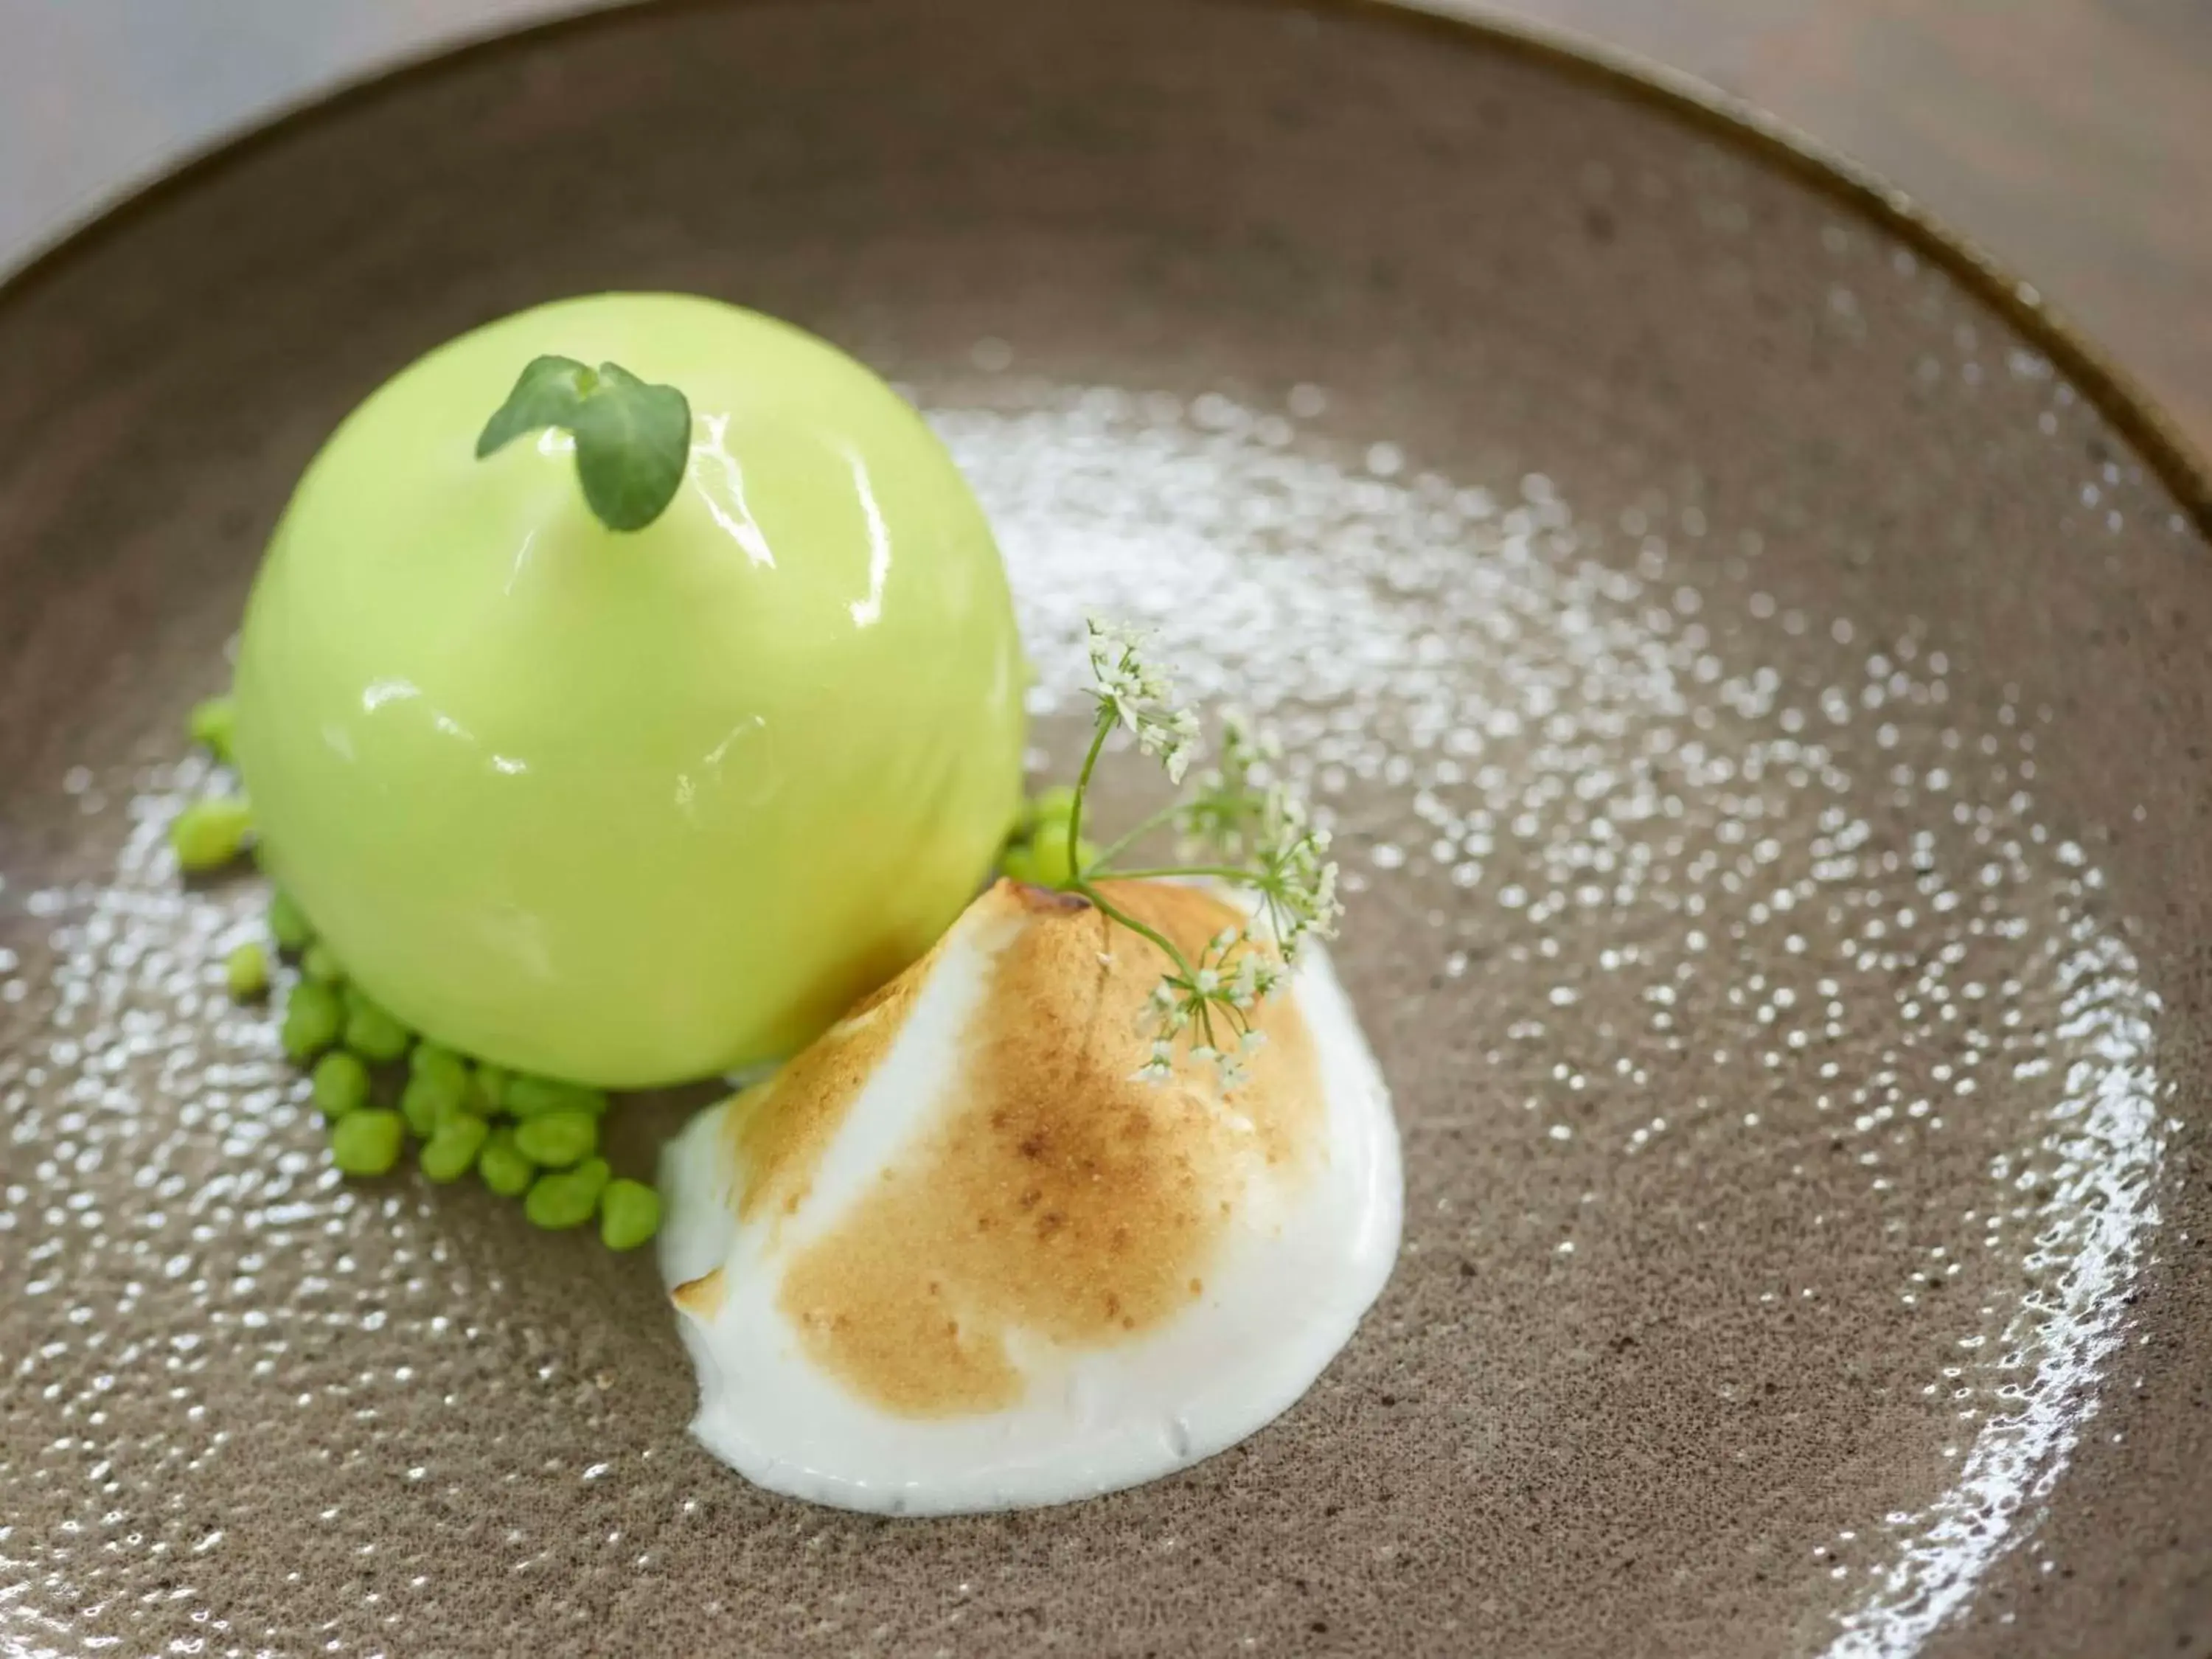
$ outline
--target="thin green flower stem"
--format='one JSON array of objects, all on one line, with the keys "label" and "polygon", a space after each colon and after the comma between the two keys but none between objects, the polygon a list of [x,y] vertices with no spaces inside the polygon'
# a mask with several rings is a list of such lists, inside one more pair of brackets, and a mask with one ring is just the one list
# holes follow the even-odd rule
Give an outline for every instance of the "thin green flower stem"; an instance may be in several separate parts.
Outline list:
[{"label": "thin green flower stem", "polygon": [[1071,805],[1066,835],[1066,866],[1071,871],[1082,871],[1079,854],[1081,822],[1088,787],[1106,740],[1115,724],[1112,710],[1103,703],[1095,721],[1094,734],[1077,780]]},{"label": "thin green flower stem", "polygon": [[1203,866],[1193,865],[1097,872],[1117,879],[1151,879],[1179,877],[1209,877],[1256,888],[1265,888],[1267,878],[1250,870],[1223,866]]},{"label": "thin green flower stem", "polygon": [[1180,949],[1163,933],[1114,905],[1099,890],[1086,879],[1079,879],[1073,890],[1091,902],[1109,920],[1146,939],[1167,956],[1184,982],[1195,986],[1195,973]]},{"label": "thin green flower stem", "polygon": [[1107,867],[1114,858],[1146,836],[1171,821],[1186,806],[1184,802],[1177,799],[1150,816],[1128,832],[1106,847],[1091,863],[1084,874],[1110,874],[1120,876],[1125,872],[1109,871]]},{"label": "thin green flower stem", "polygon": [[[1079,878],[1073,890],[1097,907],[1103,916],[1147,939],[1168,957],[1184,986],[1195,989],[1196,974],[1179,948],[1165,935],[1114,905],[1089,880]],[[1215,1046],[1207,1004],[1201,998],[1198,1012],[1199,1023],[1208,1046]]]},{"label": "thin green flower stem", "polygon": [[[1091,902],[1104,916],[1150,941],[1167,957],[1185,984],[1195,988],[1196,973],[1178,947],[1168,937],[1114,905],[1089,879],[1086,872],[1075,878],[1071,889]],[[1067,860],[1070,870],[1081,870],[1079,852],[1083,808],[1091,779],[1115,722],[1111,710],[1101,706],[1093,736],[1078,777],[1070,811],[1067,834]],[[1201,1000],[1198,1012],[1200,1028],[1210,1047],[1214,1043],[1207,1006]]]}]

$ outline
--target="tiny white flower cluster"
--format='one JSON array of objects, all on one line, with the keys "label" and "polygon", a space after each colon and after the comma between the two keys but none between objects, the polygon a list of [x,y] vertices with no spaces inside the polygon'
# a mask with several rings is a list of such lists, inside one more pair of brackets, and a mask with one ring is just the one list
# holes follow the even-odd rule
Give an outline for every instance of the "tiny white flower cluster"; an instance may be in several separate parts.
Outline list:
[{"label": "tiny white flower cluster", "polygon": [[1338,893],[1338,866],[1326,856],[1332,841],[1328,830],[1311,825],[1302,800],[1271,787],[1261,810],[1257,871],[1252,878],[1285,959],[1294,960],[1304,939],[1310,935],[1326,939],[1334,937],[1343,909]]},{"label": "tiny white flower cluster", "polygon": [[1144,661],[1141,653],[1142,637],[1132,629],[1104,624],[1093,618],[1088,622],[1090,661],[1097,684],[1095,695],[1103,710],[1110,710],[1113,721],[1133,732],[1143,753],[1159,758],[1171,781],[1180,785],[1196,751],[1200,734],[1197,717],[1188,709],[1173,708],[1174,688],[1170,677]]},{"label": "tiny white flower cluster", "polygon": [[1176,1040],[1193,1032],[1189,1057],[1194,1063],[1214,1066],[1219,1087],[1224,1094],[1243,1084],[1250,1059],[1265,1043],[1265,1035],[1250,1024],[1258,1004],[1279,988],[1287,975],[1284,963],[1243,928],[1229,928],[1214,937],[1188,975],[1177,969],[1163,976],[1147,1001],[1140,1018],[1140,1030],[1151,1042],[1150,1057],[1134,1075],[1139,1080],[1163,1084],[1173,1075]]},{"label": "tiny white flower cluster", "polygon": [[[1253,1025],[1257,1004],[1282,988],[1305,939],[1332,937],[1341,910],[1328,831],[1313,824],[1304,803],[1280,777],[1281,745],[1237,711],[1224,715],[1220,760],[1202,775],[1193,794],[1153,822],[1175,821],[1185,843],[1185,865],[1143,874],[1190,876],[1243,885],[1258,896],[1256,925],[1222,931],[1193,961],[1163,937],[1120,913],[1091,878],[1110,874],[1111,851],[1097,866],[1077,871],[1071,884],[1113,919],[1150,938],[1166,952],[1171,965],[1147,1001],[1140,1025],[1151,1054],[1136,1077],[1161,1083],[1173,1076],[1178,1042],[1187,1043],[1189,1059],[1213,1067],[1224,1091],[1237,1087],[1265,1036]],[[1171,782],[1180,787],[1200,745],[1200,728],[1194,714],[1175,707],[1172,678],[1146,661],[1139,634],[1092,620],[1089,625],[1089,653],[1098,710],[1091,754],[1075,787],[1071,839],[1103,742],[1116,726],[1130,731],[1143,753],[1158,757]]]},{"label": "tiny white flower cluster", "polygon": [[1229,866],[1241,863],[1253,850],[1253,836],[1265,786],[1280,757],[1280,744],[1273,733],[1257,731],[1243,711],[1232,708],[1223,712],[1219,760],[1200,774],[1194,793],[1178,814],[1181,853],[1188,859],[1206,858]]},{"label": "tiny white flower cluster", "polygon": [[1278,773],[1283,750],[1273,733],[1255,728],[1239,710],[1224,715],[1220,761],[1201,775],[1196,793],[1181,814],[1184,846],[1191,855],[1247,872],[1243,879],[1259,894],[1274,939],[1286,961],[1293,961],[1306,936],[1333,938],[1343,908],[1337,892],[1338,868],[1327,856],[1332,840],[1328,830],[1313,825],[1304,801],[1289,789]]}]

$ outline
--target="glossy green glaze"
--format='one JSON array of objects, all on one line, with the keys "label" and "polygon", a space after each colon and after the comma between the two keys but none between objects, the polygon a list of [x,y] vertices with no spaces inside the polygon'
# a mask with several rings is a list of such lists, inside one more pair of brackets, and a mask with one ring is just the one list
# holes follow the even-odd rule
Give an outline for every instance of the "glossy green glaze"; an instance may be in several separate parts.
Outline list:
[{"label": "glossy green glaze", "polygon": [[[791,1051],[934,940],[981,881],[1018,805],[1024,675],[1001,563],[980,508],[920,417],[874,375],[820,341],[773,320],[702,298],[611,295],[549,305],[493,324],[431,353],[384,386],[347,419],[309,468],[276,532],[250,601],[238,664],[236,746],[270,866],[365,992],[436,1041],[517,1068],[605,1086],[638,1086],[708,1074]],[[675,503],[641,532],[610,532],[584,507],[565,434],[541,434],[477,462],[473,441],[530,358],[544,352],[614,362],[686,393],[695,413],[692,457]]]}]

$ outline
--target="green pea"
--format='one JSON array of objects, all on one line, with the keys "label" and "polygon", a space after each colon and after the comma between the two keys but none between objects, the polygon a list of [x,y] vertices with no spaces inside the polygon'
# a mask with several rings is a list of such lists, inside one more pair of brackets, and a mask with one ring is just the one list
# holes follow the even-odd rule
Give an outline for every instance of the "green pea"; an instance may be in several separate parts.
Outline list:
[{"label": "green pea", "polygon": [[1028,822],[1041,831],[1044,826],[1057,823],[1064,826],[1073,816],[1077,793],[1072,786],[1059,785],[1048,787],[1032,798],[1028,805]]},{"label": "green pea", "polygon": [[280,950],[289,952],[301,952],[314,939],[314,931],[304,914],[289,895],[280,889],[272,892],[266,912],[267,925]]},{"label": "green pea", "polygon": [[611,1168],[604,1159],[592,1158],[572,1170],[540,1175],[531,1186],[526,1197],[526,1213],[532,1224],[551,1231],[578,1227],[591,1220],[601,1194],[611,1178]]},{"label": "green pea", "polygon": [[410,1079],[399,1096],[397,1106],[410,1133],[418,1139],[426,1140],[434,1133],[437,1124],[437,1114],[434,1102],[430,1094],[416,1086],[419,1080]]},{"label": "green pea", "polygon": [[[1061,889],[1070,884],[1077,874],[1078,864],[1071,862],[1064,823],[1051,826],[1051,833],[1042,833],[1029,848],[1030,874],[1025,878],[1038,885]],[[1097,859],[1098,848],[1085,838],[1078,842],[1077,859],[1084,868]]]},{"label": "green pea", "polygon": [[515,1075],[504,1089],[501,1103],[507,1113],[521,1121],[557,1113],[580,1112],[595,1115],[605,1112],[608,1099],[602,1091],[529,1075]]},{"label": "green pea", "polygon": [[336,986],[343,984],[345,977],[343,968],[333,953],[321,941],[313,941],[305,947],[301,962],[301,971],[309,979],[322,983]]},{"label": "green pea", "polygon": [[280,1037],[284,1051],[296,1061],[303,1063],[338,1040],[346,1019],[338,994],[330,987],[304,980],[294,985],[286,1002]]},{"label": "green pea", "polygon": [[411,1033],[384,1008],[348,987],[349,1008],[344,1024],[344,1040],[347,1046],[363,1057],[376,1061],[396,1060],[406,1053],[412,1040]]},{"label": "green pea", "polygon": [[372,1177],[387,1173],[396,1165],[404,1143],[406,1124],[398,1112],[380,1108],[350,1111],[333,1121],[329,1133],[334,1164],[345,1175]]},{"label": "green pea", "polygon": [[600,1234],[603,1243],[610,1249],[620,1251],[635,1248],[653,1238],[660,1221],[660,1201],[653,1186],[623,1177],[609,1182],[599,1199]]},{"label": "green pea", "polygon": [[442,1127],[452,1121],[465,1118],[489,1124],[490,1119],[481,1109],[482,1103],[471,1091],[465,1089],[461,1095],[450,1102],[441,1101],[434,1107],[433,1116],[434,1127]]},{"label": "green pea", "polygon": [[517,1197],[529,1189],[538,1173],[536,1167],[517,1145],[514,1130],[502,1126],[492,1130],[477,1159],[477,1170],[486,1187],[503,1197]]},{"label": "green pea", "polygon": [[417,1138],[428,1139],[442,1123],[455,1116],[476,1115],[468,1111],[469,1099],[466,1084],[456,1084],[452,1079],[436,1073],[421,1073],[410,1077],[402,1091],[398,1107]]},{"label": "green pea", "polygon": [[326,1117],[335,1119],[365,1106],[371,1092],[371,1080],[367,1068],[356,1055],[341,1049],[325,1053],[314,1066],[312,1075],[314,1098]]},{"label": "green pea", "polygon": [[170,825],[169,837],[181,868],[187,872],[204,872],[219,868],[233,861],[244,849],[252,830],[251,809],[243,797],[208,797],[191,802],[182,809]]},{"label": "green pea", "polygon": [[1013,882],[1038,885],[1036,860],[1032,847],[1024,842],[1008,845],[1000,854],[1000,870],[1001,874]]},{"label": "green pea", "polygon": [[201,702],[190,712],[187,725],[191,739],[209,750],[217,761],[228,763],[233,759],[235,709],[232,698],[222,696]]},{"label": "green pea", "polygon": [[550,1169],[564,1169],[590,1156],[597,1149],[598,1121],[587,1112],[563,1111],[521,1121],[515,1132],[518,1147],[537,1164]]},{"label": "green pea", "polygon": [[251,1001],[264,996],[269,988],[269,966],[266,951],[257,943],[244,943],[234,949],[226,957],[224,966],[226,983],[230,996],[239,1002]]},{"label": "green pea", "polygon": [[507,1093],[513,1079],[513,1073],[507,1068],[487,1062],[479,1062],[475,1069],[475,1081],[478,1091],[495,1112],[504,1109]]},{"label": "green pea", "polygon": [[473,1168],[489,1136],[489,1126],[483,1119],[463,1112],[443,1121],[421,1148],[418,1161],[423,1174],[434,1182],[446,1183],[458,1180]]},{"label": "green pea", "polygon": [[467,1064],[456,1053],[432,1042],[422,1040],[416,1042],[410,1056],[410,1070],[412,1074],[434,1076],[451,1084],[456,1091],[465,1090],[470,1079]]}]

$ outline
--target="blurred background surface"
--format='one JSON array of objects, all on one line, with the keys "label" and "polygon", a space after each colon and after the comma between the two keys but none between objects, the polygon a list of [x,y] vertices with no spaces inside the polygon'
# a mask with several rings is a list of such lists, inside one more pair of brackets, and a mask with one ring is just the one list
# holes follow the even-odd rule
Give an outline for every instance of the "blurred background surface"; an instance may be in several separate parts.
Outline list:
[{"label": "blurred background surface", "polygon": [[[1437,9],[1500,12],[1575,31],[1685,71],[1764,107],[1885,176],[2050,295],[2162,400],[2204,453],[2212,453],[2212,0],[1516,0],[1512,5],[1431,0]],[[252,119],[397,58],[584,6],[573,0],[0,0],[0,270],[12,267],[137,181]]]}]

